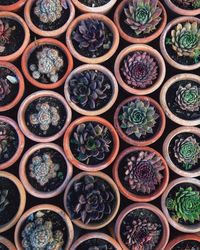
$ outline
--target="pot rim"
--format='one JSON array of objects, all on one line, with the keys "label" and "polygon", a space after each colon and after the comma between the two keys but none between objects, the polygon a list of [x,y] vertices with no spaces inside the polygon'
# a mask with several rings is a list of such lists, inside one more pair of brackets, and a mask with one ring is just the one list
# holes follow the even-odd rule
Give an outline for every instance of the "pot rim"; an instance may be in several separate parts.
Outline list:
[{"label": "pot rim", "polygon": [[2,243],[6,248],[7,246],[8,250],[16,250],[15,246],[14,245],[11,241],[6,238],[2,236],[0,236],[0,243]]},{"label": "pot rim", "polygon": [[0,5],[0,11],[8,11],[12,12],[11,11],[15,12],[19,10],[25,3],[27,0],[18,0],[17,2],[9,5]]}]

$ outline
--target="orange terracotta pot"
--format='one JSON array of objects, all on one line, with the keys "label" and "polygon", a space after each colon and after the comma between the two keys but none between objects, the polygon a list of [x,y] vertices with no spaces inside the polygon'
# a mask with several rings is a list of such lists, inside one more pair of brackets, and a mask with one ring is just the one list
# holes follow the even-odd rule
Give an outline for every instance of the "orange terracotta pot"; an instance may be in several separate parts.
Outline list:
[{"label": "orange terracotta pot", "polygon": [[181,235],[177,237],[170,241],[165,250],[173,250],[175,246],[184,241],[195,241],[199,242],[200,245],[200,237],[198,235],[192,234],[184,234],[182,235]]},{"label": "orange terracotta pot", "polygon": [[[101,117],[93,116],[89,117],[86,116],[79,118],[72,122],[65,132],[63,143],[64,151],[68,159],[72,164],[73,165],[81,170],[86,171],[98,171],[104,169],[110,165],[115,159],[117,155],[119,150],[119,146],[120,142],[119,143],[119,138],[114,128],[111,123]],[[71,135],[75,128],[82,123],[87,123],[90,122],[94,122],[99,123],[104,126],[108,128],[112,136],[113,142],[113,146],[112,150],[110,154],[105,161],[102,162],[96,165],[88,165],[81,162],[76,159],[72,152],[70,147],[70,143]]]},{"label": "orange terracotta pot", "polygon": [[162,32],[164,29],[167,23],[167,13],[164,7],[161,2],[158,1],[158,5],[162,10],[162,19],[161,23],[154,33],[148,36],[143,38],[139,38],[131,36],[130,36],[124,32],[121,26],[120,19],[120,18],[125,6],[127,5],[130,0],[122,0],[116,9],[114,15],[114,21],[119,31],[121,37],[125,40],[130,43],[140,43],[138,44],[148,43],[154,40],[158,37],[159,37]]},{"label": "orange terracotta pot", "polygon": [[[100,14],[91,13],[87,13],[80,16],[79,16],[72,21],[67,30],[66,37],[66,42],[67,46],[74,57],[80,61],[88,64],[93,63],[95,64],[104,62],[108,60],[109,58],[113,56],[117,49],[119,44],[119,34],[117,28],[112,20],[107,17],[107,16]],[[73,44],[71,36],[72,36],[72,33],[77,26],[80,22],[89,19],[96,19],[102,21],[110,30],[113,34],[113,42],[112,46],[109,51],[105,54],[99,57],[93,58],[86,57],[80,54],[79,53],[75,48]]]},{"label": "orange terracotta pot", "polygon": [[[44,89],[54,89],[62,85],[73,68],[73,59],[69,51],[65,45],[61,42],[55,39],[51,38],[43,38],[33,42],[27,47],[22,56],[21,64],[22,70],[27,80],[33,85],[39,88]],[[59,48],[67,58],[68,64],[66,71],[63,77],[56,82],[54,83],[43,83],[38,81],[32,77],[29,71],[28,66],[28,61],[35,49],[40,46],[44,46],[45,45],[53,45]]]},{"label": "orange terracotta pot", "polygon": [[9,250],[16,250],[16,249],[13,243],[7,239],[2,236],[0,236],[0,243],[4,245],[3,246],[7,247],[8,249]]},{"label": "orange terracotta pot", "polygon": [[0,11],[5,11],[16,12],[20,10],[23,6],[27,0],[18,0],[17,2],[12,4],[6,5],[0,5]]}]

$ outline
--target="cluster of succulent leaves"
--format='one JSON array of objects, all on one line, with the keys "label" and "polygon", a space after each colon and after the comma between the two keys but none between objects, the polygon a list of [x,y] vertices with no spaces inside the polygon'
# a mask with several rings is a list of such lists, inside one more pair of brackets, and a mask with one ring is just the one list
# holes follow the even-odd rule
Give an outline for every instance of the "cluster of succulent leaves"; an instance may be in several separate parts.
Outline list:
[{"label": "cluster of succulent leaves", "polygon": [[174,246],[173,250],[198,250],[200,249],[199,242],[194,240],[185,240],[183,241],[182,241],[175,246]]},{"label": "cluster of succulent leaves", "polygon": [[113,209],[115,201],[115,195],[112,189],[108,183],[102,179],[96,176],[86,175],[73,183],[73,184],[69,191],[67,198],[67,205],[69,209],[71,219],[79,219],[85,224],[99,223],[105,219],[112,214]]},{"label": "cluster of succulent leaves", "polygon": [[6,48],[6,44],[9,44],[12,33],[12,31],[16,29],[16,27],[14,26],[11,27],[8,22],[4,22],[4,21],[0,19],[0,53],[4,52],[4,51]]},{"label": "cluster of succulent leaves", "polygon": [[190,8],[189,9],[191,8],[196,9],[200,8],[200,0],[175,0],[176,3],[183,8],[188,8],[186,9]]},{"label": "cluster of succulent leaves", "polygon": [[190,223],[194,224],[195,222],[199,221],[200,217],[200,192],[195,190],[190,186],[185,188],[184,187],[180,187],[178,191],[176,191],[173,195],[172,193],[167,197],[166,202],[166,206],[168,209],[171,215],[172,219],[179,223],[185,222],[186,223]]},{"label": "cluster of succulent leaves", "polygon": [[87,6],[92,7],[99,7],[104,5],[108,3],[110,0],[81,0],[79,1]]},{"label": "cluster of succulent leaves", "polygon": [[5,189],[1,190],[3,189],[0,189],[0,214],[5,208],[6,210],[6,207],[9,203],[8,198],[7,200],[8,194],[9,191]]},{"label": "cluster of succulent leaves", "polygon": [[93,238],[85,241],[76,248],[77,250],[81,250],[85,249],[90,250],[116,250],[113,245],[109,244],[111,243],[103,239],[97,238]]}]

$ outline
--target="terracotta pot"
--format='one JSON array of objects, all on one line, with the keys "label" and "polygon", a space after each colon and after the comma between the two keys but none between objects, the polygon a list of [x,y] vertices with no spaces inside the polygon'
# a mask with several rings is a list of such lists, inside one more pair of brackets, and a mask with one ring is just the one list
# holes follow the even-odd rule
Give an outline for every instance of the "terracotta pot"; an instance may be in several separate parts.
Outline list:
[{"label": "terracotta pot", "polygon": [[6,169],[12,165],[18,160],[22,153],[25,145],[25,140],[24,136],[18,126],[16,122],[12,119],[8,117],[4,116],[0,116],[0,122],[4,122],[10,125],[16,132],[18,136],[18,147],[15,153],[9,160],[5,162],[0,164],[0,170]]},{"label": "terracotta pot", "polygon": [[88,13],[92,13],[107,14],[112,8],[115,4],[117,0],[111,0],[106,4],[102,5],[104,6],[94,7],[90,7],[80,2],[80,0],[72,0],[72,1],[74,4],[81,12],[85,13],[90,12]]},{"label": "terracotta pot", "polygon": [[15,246],[14,245],[11,241],[7,239],[2,236],[0,236],[0,243],[4,245],[4,246],[8,248],[8,250],[16,250]]},{"label": "terracotta pot", "polygon": [[[157,198],[163,193],[166,188],[168,184],[169,178],[169,170],[165,160],[164,159],[160,153],[153,149],[149,147],[129,147],[121,152],[118,156],[114,163],[113,168],[113,175],[115,182],[117,185],[120,191],[124,196],[130,200],[137,202],[149,202],[156,199]],[[145,195],[138,195],[128,191],[121,181],[119,174],[120,162],[130,154],[133,152],[137,152],[135,151],[143,151],[151,153],[153,153],[159,157],[161,159],[164,166],[163,174],[163,178],[161,182],[161,183],[153,193]]]},{"label": "terracotta pot", "polygon": [[[66,42],[67,46],[74,57],[80,61],[86,63],[95,63],[93,64],[101,63],[106,61],[111,57],[113,56],[117,49],[119,44],[119,34],[117,28],[112,20],[107,17],[107,16],[100,14],[91,13],[87,13],[80,16],[79,16],[72,21],[67,30],[66,37]],[[80,54],[79,53],[75,48],[72,41],[71,37],[72,33],[78,24],[82,21],[88,19],[96,19],[101,21],[105,23],[108,28],[110,29],[113,34],[113,42],[112,46],[109,51],[105,54],[99,57],[93,58],[86,57]]]},{"label": "terracotta pot", "polygon": [[[25,208],[26,202],[26,193],[23,186],[17,177],[14,176],[14,175],[4,171],[0,171],[0,177],[2,178],[6,178],[13,182],[17,189],[18,190],[20,199],[19,206],[17,213],[15,215],[7,224],[3,225],[0,226],[0,233],[2,233],[8,230],[14,226],[20,218]],[[1,239],[0,241],[1,243]]]},{"label": "terracotta pot", "polygon": [[104,240],[108,242],[113,246],[115,250],[122,250],[122,249],[115,239],[108,235],[100,232],[92,232],[94,233],[89,233],[85,234],[76,240],[72,246],[71,246],[70,250],[75,250],[79,247],[80,247],[81,244],[88,240],[93,239],[99,239]]},{"label": "terracotta pot", "polygon": [[[65,83],[64,91],[66,100],[73,110],[83,115],[94,116],[102,114],[109,110],[112,107],[116,100],[118,95],[118,85],[116,80],[112,72],[105,67],[101,65],[96,64],[86,64],[78,67],[73,70],[68,77]],[[87,110],[80,107],[72,101],[71,100],[69,92],[69,81],[77,74],[81,74],[79,73],[83,72],[87,70],[97,70],[101,72],[108,77],[111,83],[113,90],[113,92],[111,98],[107,104],[103,107],[99,109],[95,110]]]},{"label": "terracotta pot", "polygon": [[17,2],[12,4],[6,5],[0,5],[0,11],[5,11],[16,12],[20,10],[23,6],[27,0],[18,0]]},{"label": "terracotta pot", "polygon": [[69,192],[70,189],[74,183],[75,182],[81,178],[82,178],[85,176],[90,175],[101,178],[102,179],[108,183],[113,190],[115,194],[116,198],[116,204],[114,209],[113,210],[111,215],[106,219],[99,223],[84,224],[81,220],[76,219],[72,220],[73,223],[80,228],[84,229],[85,230],[97,230],[102,228],[109,224],[115,217],[116,216],[120,206],[120,194],[118,189],[114,181],[109,176],[102,172],[81,172],[72,178],[67,187],[64,194],[64,206],[67,213],[70,217],[70,213],[67,206],[67,196]]},{"label": "terracotta pot", "polygon": [[200,230],[200,222],[194,225],[184,225],[176,222],[172,219],[166,206],[165,203],[169,193],[175,186],[180,184],[189,183],[198,187],[199,189],[200,187],[200,180],[193,178],[179,178],[169,183],[169,184],[167,188],[163,194],[161,199],[161,203],[162,209],[168,221],[176,230],[187,233],[198,233]]},{"label": "terracotta pot", "polygon": [[[18,111],[18,122],[19,126],[24,134],[25,134],[25,136],[32,140],[36,142],[45,142],[45,143],[54,141],[61,137],[64,133],[68,125],[70,124],[72,116],[72,113],[70,108],[63,97],[59,94],[53,91],[44,90],[42,91],[38,91],[33,93],[24,99],[24,100],[21,104]],[[45,137],[43,137],[36,135],[30,131],[26,124],[25,118],[25,114],[26,110],[31,103],[35,100],[41,97],[48,97],[48,96],[52,97],[56,99],[61,102],[64,106],[65,107],[67,116],[66,121],[62,129],[57,133],[51,136]]]},{"label": "terracotta pot", "polygon": [[43,204],[35,206],[34,206],[24,213],[18,222],[16,226],[14,235],[16,248],[21,250],[24,249],[21,244],[21,232],[23,225],[28,217],[32,214],[39,211],[45,210],[49,210],[53,212],[58,214],[63,220],[65,222],[68,229],[68,239],[66,244],[64,248],[63,246],[63,250],[69,250],[74,238],[74,230],[71,221],[65,212],[60,208],[56,206],[48,204]]},{"label": "terracotta pot", "polygon": [[194,127],[180,127],[176,129],[175,129],[170,133],[168,135],[165,140],[163,144],[163,155],[166,160],[169,167],[176,173],[184,177],[199,177],[200,175],[200,167],[194,170],[189,171],[185,171],[176,166],[174,162],[172,160],[169,154],[169,146],[174,137],[179,134],[184,133],[191,133],[199,137],[200,137],[200,128]]},{"label": "terracotta pot", "polygon": [[165,27],[167,23],[167,14],[165,9],[163,5],[158,0],[158,5],[162,10],[162,20],[160,25],[158,25],[158,27],[154,33],[148,36],[143,38],[141,37],[139,38],[131,36],[124,32],[121,26],[120,18],[125,6],[126,6],[129,1],[130,0],[122,0],[116,9],[114,15],[114,21],[119,31],[121,37],[125,40],[130,43],[140,43],[138,44],[148,43],[154,40],[158,37],[159,37]]},{"label": "terracotta pot", "polygon": [[[98,171],[104,169],[110,165],[115,159],[118,153],[119,149],[120,141],[119,143],[119,138],[114,128],[111,123],[101,117],[93,116],[89,117],[85,116],[80,118],[79,118],[72,122],[65,132],[63,143],[64,151],[68,159],[72,164],[73,165],[81,170],[86,171]],[[71,150],[70,145],[70,138],[72,133],[77,126],[82,123],[86,123],[89,122],[96,122],[101,124],[108,128],[112,136],[113,142],[113,148],[110,154],[105,161],[102,162],[96,165],[88,165],[81,162],[76,159]]]},{"label": "terracotta pot", "polygon": [[[35,86],[42,89],[54,89],[62,85],[69,74],[73,68],[73,59],[69,51],[65,45],[61,42],[55,39],[51,38],[43,38],[33,42],[27,47],[22,56],[21,64],[22,70],[25,76],[30,83]],[[67,58],[68,64],[66,71],[63,77],[56,82],[54,83],[43,83],[38,81],[32,77],[29,71],[28,66],[28,61],[35,49],[40,46],[44,46],[42,45],[53,45],[59,48]]]},{"label": "terracotta pot", "polygon": [[173,27],[179,23],[183,23],[188,21],[192,22],[196,21],[200,26],[200,22],[199,18],[186,16],[182,16],[174,19],[170,22],[168,23],[160,37],[160,49],[165,59],[171,66],[180,70],[184,70],[186,71],[198,69],[200,66],[200,62],[197,63],[192,65],[184,65],[177,62],[172,59],[168,53],[166,47],[165,41],[168,33]]},{"label": "terracotta pot", "polygon": [[172,112],[169,108],[167,104],[166,97],[168,89],[174,84],[179,81],[185,81],[186,79],[190,81],[190,80],[200,84],[200,76],[192,74],[185,73],[183,74],[179,74],[172,77],[166,81],[162,88],[160,92],[160,103],[162,107],[169,119],[170,119],[174,122],[180,125],[187,126],[193,126],[200,125],[200,118],[193,120],[187,120],[180,118]]},{"label": "terracotta pot", "polygon": [[[61,147],[55,144],[51,143],[39,143],[41,144],[37,144],[32,147],[27,151],[26,152],[22,158],[19,167],[19,174],[21,181],[23,184],[28,193],[38,198],[45,199],[54,197],[60,194],[64,190],[72,176],[73,172],[73,170],[72,166],[68,161]],[[56,189],[52,191],[47,192],[43,192],[38,190],[32,186],[28,179],[27,174],[26,167],[27,169],[27,164],[31,156],[36,152],[36,151],[47,148],[53,149],[59,153],[64,157],[67,167],[67,171],[65,179],[62,184]]]},{"label": "terracotta pot", "polygon": [[18,79],[19,82],[18,93],[14,99],[9,103],[3,106],[0,106],[0,112],[6,111],[11,109],[16,106],[23,96],[25,88],[24,80],[23,76],[16,66],[15,65],[5,61],[0,61],[0,67],[2,67],[6,68],[10,70],[15,74]]},{"label": "terracotta pot", "polygon": [[28,45],[30,40],[30,32],[28,27],[24,20],[18,15],[14,13],[10,12],[3,11],[1,12],[0,13],[0,18],[6,18],[14,20],[20,24],[24,30],[25,35],[24,40],[24,41],[19,49],[13,53],[9,55],[4,56],[0,56],[0,61],[7,61],[11,62],[14,61],[19,58],[25,49]]},{"label": "terracotta pot", "polygon": [[[165,129],[166,121],[165,115],[160,105],[153,99],[149,97],[145,96],[133,96],[127,98],[119,104],[115,112],[114,117],[114,125],[116,129],[116,130],[121,138],[123,140],[129,144],[136,146],[146,146],[152,144],[158,140],[162,135]],[[128,103],[135,100],[138,99],[145,101],[148,101],[154,106],[158,113],[159,113],[161,122],[160,123],[158,131],[154,134],[153,133],[152,137],[146,140],[142,140],[140,139],[136,140],[129,137],[124,133],[120,126],[118,117],[122,107]]]},{"label": "terracotta pot", "polygon": [[138,209],[145,209],[149,210],[155,214],[156,215],[157,215],[161,222],[163,228],[162,237],[159,243],[155,248],[155,250],[164,250],[168,242],[169,238],[170,231],[168,223],[164,215],[161,211],[160,209],[159,209],[155,206],[148,203],[139,203],[137,204],[132,204],[125,208],[119,215],[116,222],[115,227],[115,235],[117,240],[121,246],[123,250],[129,250],[125,244],[124,243],[121,236],[121,224],[122,224],[125,217],[131,212]]},{"label": "terracotta pot", "polygon": [[171,10],[172,11],[182,16],[195,16],[200,14],[200,8],[191,10],[187,9],[185,9],[181,8],[176,5],[170,0],[164,0],[164,1],[166,4]]},{"label": "terracotta pot", "polygon": [[[153,48],[147,45],[139,44],[135,44],[137,45],[131,45],[122,50],[117,57],[115,61],[115,64],[114,69],[116,78],[119,83],[123,89],[124,89],[131,94],[140,95],[145,95],[149,94],[153,92],[160,87],[165,78],[166,70],[166,68],[164,60],[159,52]],[[158,76],[156,80],[153,84],[153,85],[144,89],[139,89],[132,87],[125,82],[125,78],[121,73],[121,64],[123,61],[128,55],[139,51],[146,52],[149,54],[154,58],[158,65]]]},{"label": "terracotta pot", "polygon": [[24,17],[27,24],[32,31],[33,32],[38,35],[44,37],[58,37],[65,32],[68,26],[74,18],[75,16],[75,10],[74,6],[70,0],[66,0],[67,4],[69,8],[69,17],[65,24],[59,28],[55,30],[50,31],[46,31],[41,29],[34,24],[31,17],[32,7],[36,0],[28,0],[25,7],[24,13]]},{"label": "terracotta pot", "polygon": [[185,234],[181,235],[177,237],[170,241],[165,250],[173,250],[176,245],[184,241],[190,240],[192,241],[196,241],[200,243],[200,237],[194,234]]}]

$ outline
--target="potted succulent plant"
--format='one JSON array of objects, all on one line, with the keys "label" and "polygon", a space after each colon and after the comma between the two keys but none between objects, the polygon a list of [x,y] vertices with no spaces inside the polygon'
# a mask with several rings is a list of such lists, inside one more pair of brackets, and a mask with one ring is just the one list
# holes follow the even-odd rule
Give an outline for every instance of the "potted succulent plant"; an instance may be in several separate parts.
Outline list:
[{"label": "potted succulent plant", "polygon": [[167,221],[163,213],[156,207],[150,204],[146,203],[139,203],[130,205],[121,212],[118,217],[115,226],[115,232],[116,238],[123,250],[136,249],[147,249],[164,250],[168,242],[169,238],[169,226]]},{"label": "potted succulent plant", "polygon": [[33,93],[24,99],[24,101],[22,102],[18,111],[18,123],[21,129],[26,136],[30,139],[37,142],[50,142],[55,140],[61,137],[64,133],[71,120],[72,114],[70,108],[63,97],[59,94],[52,91],[45,90],[39,91]]},{"label": "potted succulent plant", "polygon": [[63,145],[65,153],[68,159],[73,165],[82,170],[87,171],[98,171],[103,169],[109,166],[115,159],[118,153],[119,149],[119,139],[117,133],[111,123],[104,119],[96,116],[89,117],[85,116],[74,120],[67,129],[64,138]]},{"label": "potted succulent plant", "polygon": [[2,236],[0,236],[0,249],[3,250],[16,250],[15,246],[14,245],[11,241],[7,239]]},{"label": "potted succulent plant", "polygon": [[51,38],[42,38],[31,43],[26,49],[23,54],[21,64],[22,69],[25,76],[30,83],[39,88],[46,89],[53,89],[58,87],[62,85],[66,78],[73,68],[73,59],[66,46],[61,42],[55,39]]},{"label": "potted succulent plant", "polygon": [[117,187],[113,180],[107,175],[101,172],[82,172],[72,178],[65,191],[64,198],[64,203],[65,209],[73,223],[79,227],[84,229],[91,230],[97,230],[106,226],[113,220],[117,213],[120,205],[120,195]]},{"label": "potted succulent plant", "polygon": [[5,116],[0,116],[0,170],[6,169],[12,165],[18,160],[22,153],[25,145],[25,139],[16,122],[10,118]]},{"label": "potted succulent plant", "polygon": [[160,102],[167,116],[173,121],[178,124],[186,126],[195,126],[200,124],[200,76],[192,74],[179,74],[170,78],[163,86],[160,93]]},{"label": "potted succulent plant", "polygon": [[122,38],[131,43],[148,43],[157,38],[162,32],[166,25],[167,21],[167,14],[165,9],[161,2],[157,0],[151,0],[147,1],[143,0],[122,0],[116,9],[114,16],[114,21],[118,28],[120,34]]},{"label": "potted succulent plant", "polygon": [[173,227],[179,231],[184,232],[191,233],[195,233],[199,232],[200,224],[200,180],[193,178],[178,178],[171,182],[168,186],[164,193],[163,193],[161,201],[162,209],[168,221]]},{"label": "potted succulent plant", "polygon": [[198,235],[192,234],[184,234],[177,237],[170,241],[165,250],[198,250],[198,249],[200,245],[200,239]]},{"label": "potted succulent plant", "polygon": [[70,0],[29,0],[26,4],[24,12],[24,17],[27,24],[32,31],[36,34],[43,37],[57,37],[64,33],[66,30],[68,26],[74,18],[75,16],[75,10],[74,6]]},{"label": "potted succulent plant", "polygon": [[65,83],[64,93],[68,103],[74,110],[81,114],[90,116],[99,115],[109,110],[115,102],[117,98],[118,94],[118,85],[116,80],[114,76],[111,71],[110,71],[105,67],[100,65],[90,64],[86,64],[81,66],[80,66],[73,70],[68,77]]},{"label": "potted succulent plant", "polygon": [[104,62],[110,58],[116,51],[118,47],[119,43],[119,34],[117,28],[113,22],[107,16],[99,14],[92,13],[88,13],[77,17],[76,19],[72,21],[67,30],[66,37],[66,42],[69,49],[73,56],[77,59],[82,62],[89,63],[100,63]]},{"label": "potted succulent plant", "polygon": [[0,11],[7,11],[16,12],[21,9],[27,0],[1,0],[0,7]]},{"label": "potted succulent plant", "polygon": [[166,60],[171,66],[181,70],[185,70],[185,71],[197,69],[200,67],[200,20],[197,18],[184,16],[186,17],[179,17],[175,19],[168,23],[165,29],[160,38],[160,48],[163,55]]},{"label": "potted succulent plant", "polygon": [[25,208],[26,200],[26,194],[24,189],[20,181],[14,175],[7,172],[1,171],[0,172],[0,233],[4,232],[8,230],[14,226],[17,222],[22,214]]},{"label": "potted succulent plant", "polygon": [[119,54],[116,59],[114,68],[115,74],[117,80],[121,86],[123,88],[127,91],[132,94],[139,95],[146,95],[151,93],[158,89],[164,80],[166,72],[166,68],[164,60],[158,51],[147,45],[138,44],[136,45],[132,45],[122,50]]},{"label": "potted succulent plant", "polygon": [[19,167],[19,173],[21,181],[28,192],[32,195],[39,198],[51,198],[61,193],[65,188],[72,176],[73,171],[72,166],[68,161],[61,147],[55,144],[51,143],[41,143],[33,146],[26,152],[21,160]]},{"label": "potted succulent plant", "polygon": [[199,177],[200,175],[200,128],[194,127],[180,127],[174,130],[168,135],[163,144],[163,155],[165,158],[169,167],[176,173],[182,176],[187,177]]},{"label": "potted succulent plant", "polygon": [[0,13],[0,61],[8,61],[10,62],[14,61],[21,56],[21,55],[27,46],[29,42],[30,38],[30,32],[28,27],[24,20],[18,15],[14,13],[10,12],[3,11],[1,12]]},{"label": "potted succulent plant", "polygon": [[169,179],[169,172],[168,167],[163,157],[155,150],[149,147],[129,147],[121,152],[115,161],[113,168],[113,176],[116,183],[121,193],[127,198],[133,201],[140,202],[148,202],[153,200],[159,197],[163,193],[167,186]]},{"label": "potted succulent plant", "polygon": [[126,99],[120,103],[115,112],[114,117],[114,125],[120,137],[126,142],[132,145],[139,146],[144,146],[149,145],[153,143],[159,139],[162,135],[164,131],[166,122],[165,114],[159,104],[153,99],[149,97],[145,96],[133,96]]},{"label": "potted succulent plant", "polygon": [[93,249],[97,249],[99,250],[103,249],[114,250],[122,250],[120,246],[115,239],[108,235],[100,232],[94,232],[92,233],[88,233],[82,236],[76,240],[73,244],[70,249],[73,250]]},{"label": "potted succulent plant", "polygon": [[74,236],[74,231],[73,226],[68,216],[63,210],[56,206],[47,204],[44,204],[33,207],[24,213],[17,224],[15,230],[15,242],[17,249],[25,250],[34,249],[58,249],[69,250],[73,240]]}]

